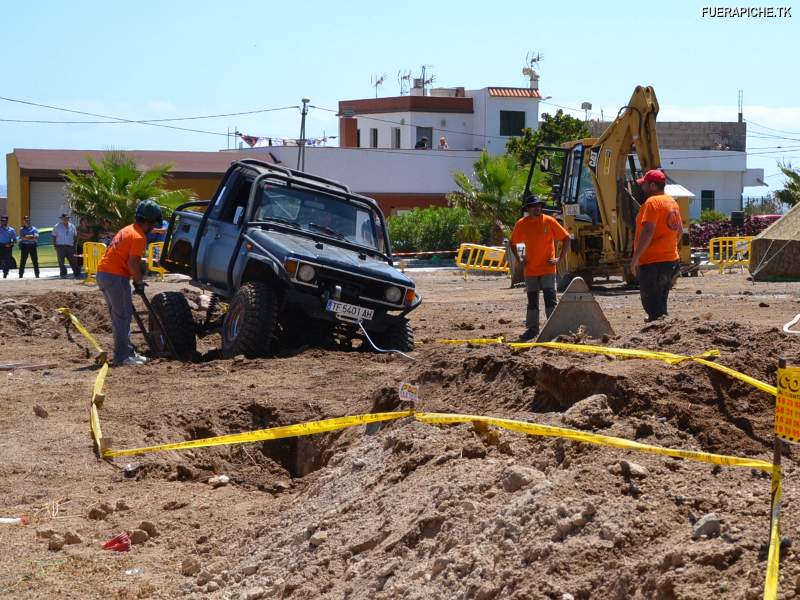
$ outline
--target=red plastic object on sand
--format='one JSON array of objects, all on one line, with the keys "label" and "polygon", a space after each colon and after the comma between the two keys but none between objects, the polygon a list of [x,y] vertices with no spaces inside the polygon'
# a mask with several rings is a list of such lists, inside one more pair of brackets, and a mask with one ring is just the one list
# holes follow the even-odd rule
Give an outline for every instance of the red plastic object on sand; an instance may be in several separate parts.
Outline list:
[{"label": "red plastic object on sand", "polygon": [[121,552],[130,550],[131,546],[131,541],[129,536],[125,531],[101,545],[103,549]]}]

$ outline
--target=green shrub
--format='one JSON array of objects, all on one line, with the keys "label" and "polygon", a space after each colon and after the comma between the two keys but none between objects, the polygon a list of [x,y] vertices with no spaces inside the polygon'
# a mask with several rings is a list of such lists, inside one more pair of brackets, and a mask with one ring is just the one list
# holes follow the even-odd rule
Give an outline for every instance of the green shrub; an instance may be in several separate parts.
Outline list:
[{"label": "green shrub", "polygon": [[388,226],[393,252],[425,252],[456,249],[460,243],[467,242],[479,243],[482,238],[482,226],[463,208],[429,207],[414,209],[407,213],[389,217]]},{"label": "green shrub", "polygon": [[698,219],[700,223],[706,223],[722,221],[728,220],[728,216],[721,212],[717,211],[713,209],[704,209],[701,213]]}]

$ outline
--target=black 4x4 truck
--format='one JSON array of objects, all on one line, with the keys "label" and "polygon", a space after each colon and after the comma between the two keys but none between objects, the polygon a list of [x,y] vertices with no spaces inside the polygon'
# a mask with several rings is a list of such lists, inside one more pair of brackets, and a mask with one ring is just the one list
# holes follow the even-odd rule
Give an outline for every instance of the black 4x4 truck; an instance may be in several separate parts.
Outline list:
[{"label": "black 4x4 truck", "polygon": [[161,332],[151,318],[152,337],[163,346],[166,333],[178,358],[189,359],[196,351],[196,337],[221,332],[223,356],[245,355],[250,357],[268,354],[274,345],[335,344],[350,347],[355,339],[364,341],[364,330],[378,348],[413,351],[414,335],[406,315],[421,303],[413,281],[394,268],[384,216],[374,199],[352,193],[347,185],[251,158],[232,162],[212,201],[194,201],[179,206],[171,219],[160,263],[167,271],[189,275],[193,284],[212,294],[205,319],[196,323],[185,296],[174,291],[155,295],[151,302],[165,331]]}]

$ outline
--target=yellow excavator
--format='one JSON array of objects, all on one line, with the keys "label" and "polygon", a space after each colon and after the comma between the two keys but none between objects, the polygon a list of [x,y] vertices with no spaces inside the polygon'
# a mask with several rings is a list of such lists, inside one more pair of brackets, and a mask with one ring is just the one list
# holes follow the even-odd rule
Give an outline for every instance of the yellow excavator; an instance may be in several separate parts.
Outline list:
[{"label": "yellow excavator", "polygon": [[[661,166],[656,129],[656,119],[659,107],[653,87],[637,86],[627,104],[621,108],[616,118],[599,138],[587,138],[566,143],[559,147],[536,146],[525,190],[529,194],[537,168],[546,174],[552,190],[548,211],[556,215],[571,235],[570,252],[559,267],[559,288],[563,291],[574,277],[581,276],[590,286],[595,278],[619,275],[628,283],[636,283],[629,269],[635,234],[635,220],[644,198],[636,180],[642,173]],[[689,196],[676,195],[683,222],[683,233],[679,246],[682,268],[686,273],[692,271],[689,235]],[[638,166],[634,156],[634,152],[638,157]]]}]

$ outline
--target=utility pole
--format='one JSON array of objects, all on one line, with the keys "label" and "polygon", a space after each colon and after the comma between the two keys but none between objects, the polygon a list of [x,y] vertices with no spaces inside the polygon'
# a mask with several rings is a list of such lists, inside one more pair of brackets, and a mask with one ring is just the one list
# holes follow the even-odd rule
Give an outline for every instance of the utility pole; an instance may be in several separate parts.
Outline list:
[{"label": "utility pole", "polygon": [[298,151],[297,169],[303,171],[305,168],[305,144],[306,140],[305,135],[306,135],[305,131],[306,116],[308,112],[308,105],[310,101],[310,98],[304,97],[302,101],[300,138],[298,141],[299,146]]}]

